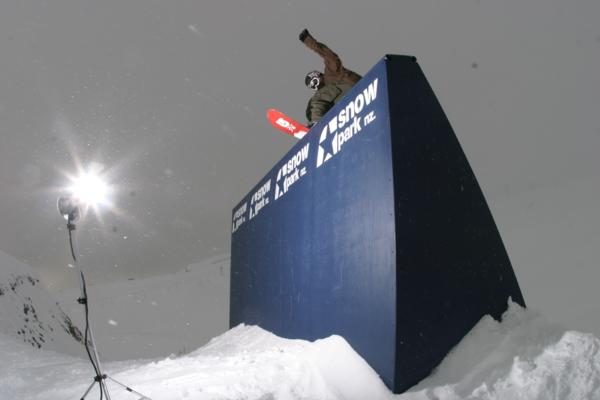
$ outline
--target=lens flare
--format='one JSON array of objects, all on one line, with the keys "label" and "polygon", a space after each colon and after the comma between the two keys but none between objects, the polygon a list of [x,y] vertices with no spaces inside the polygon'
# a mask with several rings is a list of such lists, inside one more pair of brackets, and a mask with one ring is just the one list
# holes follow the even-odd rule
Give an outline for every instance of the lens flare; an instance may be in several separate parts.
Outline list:
[{"label": "lens flare", "polygon": [[84,173],[73,179],[73,183],[69,188],[69,190],[74,197],[87,206],[96,207],[110,204],[109,203],[109,195],[110,191],[108,186],[99,175],[92,173]]}]

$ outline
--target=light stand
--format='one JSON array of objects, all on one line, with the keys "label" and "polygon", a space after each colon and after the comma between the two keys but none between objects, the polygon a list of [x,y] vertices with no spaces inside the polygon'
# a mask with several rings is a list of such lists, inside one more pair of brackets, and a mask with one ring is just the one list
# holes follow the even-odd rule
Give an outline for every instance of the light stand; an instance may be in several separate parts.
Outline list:
[{"label": "light stand", "polygon": [[77,246],[75,234],[76,224],[80,217],[80,210],[79,203],[76,198],[70,197],[60,197],[58,200],[58,209],[60,213],[67,221],[67,226],[70,250],[74,265],[79,276],[80,288],[80,296],[76,301],[85,307],[85,324],[84,345],[89,359],[92,364],[96,375],[94,376],[93,381],[80,399],[84,400],[96,383],[99,385],[100,395],[100,399],[111,400],[109,392],[105,380],[109,380],[120,386],[127,391],[140,396],[139,400],[151,400],[150,398],[113,379],[107,374],[103,373],[89,320],[89,313],[87,289],[83,272],[79,265],[77,258]]}]

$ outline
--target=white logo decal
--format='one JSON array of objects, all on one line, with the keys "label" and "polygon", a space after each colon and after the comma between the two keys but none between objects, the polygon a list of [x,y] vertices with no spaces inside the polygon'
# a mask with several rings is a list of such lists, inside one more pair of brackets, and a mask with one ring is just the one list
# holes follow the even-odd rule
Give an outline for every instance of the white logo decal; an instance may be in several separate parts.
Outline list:
[{"label": "white logo decal", "polygon": [[[287,192],[293,184],[300,180],[300,178],[307,173],[306,166],[301,165],[308,159],[310,142],[305,145],[285,163],[280,168],[277,174],[275,189],[275,200],[277,200]],[[284,181],[282,183],[283,190],[280,185],[280,181]]]},{"label": "white logo decal", "polygon": [[248,205],[246,201],[244,204],[237,209],[234,213],[233,218],[232,229],[232,233],[233,233],[238,230],[241,225],[246,221],[246,217],[244,214],[246,213]]},{"label": "white logo decal", "polygon": [[296,129],[296,127],[288,121],[281,117],[276,121],[277,124],[286,129],[290,131],[290,132],[294,132]]},{"label": "white logo decal", "polygon": [[251,207],[250,209],[249,218],[250,220],[257,216],[260,211],[264,207],[269,204],[269,200],[268,195],[271,189],[271,179],[270,179],[257,190],[253,195],[250,202]]},{"label": "white logo decal", "polygon": [[[317,168],[341,151],[342,146],[362,130],[363,127],[374,121],[376,117],[373,110],[362,120],[360,114],[366,106],[370,105],[377,98],[377,90],[378,78],[376,78],[360,93],[341,110],[337,115],[333,117],[323,129],[319,138],[319,145],[316,164]],[[364,125],[361,126],[361,119]],[[328,137],[332,139],[327,141]]]},{"label": "white logo decal", "polygon": [[309,132],[303,129],[299,129],[298,127],[282,117],[281,117],[277,119],[276,124],[277,124],[285,129],[289,131],[290,134],[299,139],[301,139]]}]

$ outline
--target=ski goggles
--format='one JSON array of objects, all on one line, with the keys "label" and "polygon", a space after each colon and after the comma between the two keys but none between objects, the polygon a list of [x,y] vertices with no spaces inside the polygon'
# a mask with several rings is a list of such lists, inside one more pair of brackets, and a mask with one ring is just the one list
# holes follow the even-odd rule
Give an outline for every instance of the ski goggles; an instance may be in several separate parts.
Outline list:
[{"label": "ski goggles", "polygon": [[320,80],[319,77],[313,77],[309,82],[308,87],[313,90],[318,90],[320,84]]}]

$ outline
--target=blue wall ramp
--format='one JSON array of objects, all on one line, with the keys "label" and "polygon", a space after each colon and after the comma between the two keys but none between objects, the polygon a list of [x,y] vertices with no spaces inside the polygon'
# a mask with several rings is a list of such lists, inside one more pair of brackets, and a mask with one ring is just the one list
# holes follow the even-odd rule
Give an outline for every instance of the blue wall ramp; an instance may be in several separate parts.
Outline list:
[{"label": "blue wall ramp", "polygon": [[414,57],[386,56],[300,141],[269,171],[232,211],[232,263],[230,324],[256,324],[281,336],[313,340],[335,334],[343,336],[395,392],[402,392],[426,376],[483,315],[491,314],[498,318],[506,307],[508,296],[523,305],[523,299],[503,244],[474,175],[445,116]]}]

